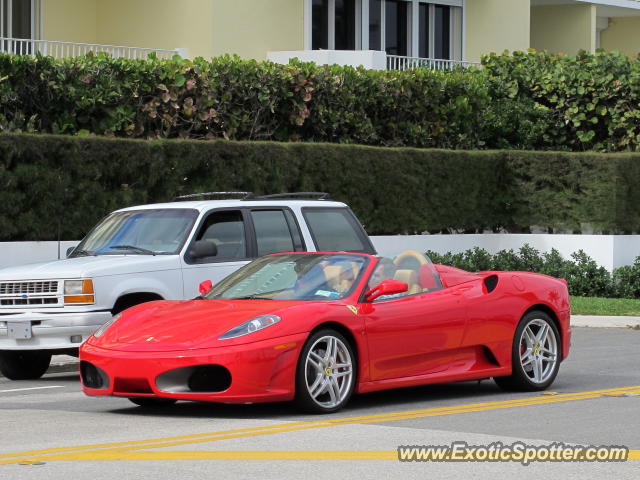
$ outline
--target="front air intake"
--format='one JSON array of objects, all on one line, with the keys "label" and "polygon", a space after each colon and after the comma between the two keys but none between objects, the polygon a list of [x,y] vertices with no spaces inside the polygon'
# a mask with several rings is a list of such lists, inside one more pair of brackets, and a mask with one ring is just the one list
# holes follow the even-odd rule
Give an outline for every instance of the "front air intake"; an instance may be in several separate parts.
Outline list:
[{"label": "front air intake", "polygon": [[156,385],[159,390],[170,393],[216,393],[224,391],[230,387],[232,380],[229,370],[221,365],[208,364],[206,365],[199,365],[175,369],[165,372],[157,377],[156,381]]},{"label": "front air intake", "polygon": [[200,365],[195,368],[193,372],[189,377],[188,382],[188,386],[191,391],[198,392],[218,392],[226,390],[231,385],[231,377],[230,373],[226,368],[219,365]]},{"label": "front air intake", "polygon": [[86,361],[80,361],[80,370],[82,382],[86,387],[96,389],[106,389],[109,385],[109,380],[107,375],[104,371],[92,364]]}]

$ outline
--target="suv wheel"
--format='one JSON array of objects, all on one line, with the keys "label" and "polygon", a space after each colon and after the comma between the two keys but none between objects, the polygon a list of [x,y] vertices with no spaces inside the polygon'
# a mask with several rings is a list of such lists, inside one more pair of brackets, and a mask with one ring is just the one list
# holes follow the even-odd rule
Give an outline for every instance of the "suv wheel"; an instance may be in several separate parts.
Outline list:
[{"label": "suv wheel", "polygon": [[43,351],[2,351],[0,354],[0,372],[6,377],[12,380],[23,380],[38,379],[46,372],[49,367],[51,359],[51,354]]}]

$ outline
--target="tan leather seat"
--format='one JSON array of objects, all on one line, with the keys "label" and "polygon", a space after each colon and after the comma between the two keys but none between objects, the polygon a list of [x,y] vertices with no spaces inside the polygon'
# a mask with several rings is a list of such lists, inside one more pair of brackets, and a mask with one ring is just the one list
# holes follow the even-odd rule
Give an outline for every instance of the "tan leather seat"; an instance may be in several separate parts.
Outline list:
[{"label": "tan leather seat", "polygon": [[335,265],[326,266],[323,270],[325,275],[327,285],[328,285],[334,290],[341,293],[341,282],[342,284],[341,278],[343,274],[344,270],[342,267]]},{"label": "tan leather seat", "polygon": [[407,269],[401,269],[397,270],[394,276],[394,280],[400,281],[408,284],[408,288],[407,295],[411,295],[421,293],[422,289],[419,284],[417,272],[413,270]]}]

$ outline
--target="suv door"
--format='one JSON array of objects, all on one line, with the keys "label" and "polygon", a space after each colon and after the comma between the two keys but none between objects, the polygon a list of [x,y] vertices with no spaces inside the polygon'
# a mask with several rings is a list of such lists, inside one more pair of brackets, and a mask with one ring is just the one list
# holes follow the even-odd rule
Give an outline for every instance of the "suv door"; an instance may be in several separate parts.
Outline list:
[{"label": "suv door", "polygon": [[[254,258],[272,253],[305,251],[305,245],[295,215],[288,208],[268,207],[252,208],[216,210],[207,214],[199,226],[183,259],[183,273],[185,298],[192,298],[198,295],[198,286],[202,281],[210,280],[215,284]],[[189,251],[196,241],[204,241],[214,242],[219,252],[213,257],[194,258]]]},{"label": "suv door", "polygon": [[377,254],[372,244],[364,229],[350,209],[343,207],[334,208],[330,207],[304,207],[302,212],[316,247],[317,251],[344,251]]},{"label": "suv door", "polygon": [[257,257],[273,253],[306,251],[305,243],[301,235],[299,226],[292,211],[287,208],[275,208],[265,207],[263,208],[251,208],[250,213],[255,240],[256,256]]},{"label": "suv door", "polygon": [[[183,274],[185,298],[192,298],[199,295],[198,288],[201,281],[210,280],[215,284],[251,260],[253,251],[252,245],[254,241],[251,234],[251,229],[247,227],[248,223],[247,212],[242,209],[224,209],[210,212],[203,218],[183,258]],[[192,248],[196,241],[206,241],[214,243],[218,251],[216,256],[196,258],[192,255]]]}]

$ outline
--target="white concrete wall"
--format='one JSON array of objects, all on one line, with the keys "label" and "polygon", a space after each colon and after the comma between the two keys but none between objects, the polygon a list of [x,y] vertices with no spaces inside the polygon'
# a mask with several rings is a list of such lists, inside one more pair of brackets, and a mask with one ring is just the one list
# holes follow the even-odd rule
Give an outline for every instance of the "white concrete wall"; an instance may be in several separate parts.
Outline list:
[{"label": "white concrete wall", "polygon": [[[640,235],[617,236],[613,235],[561,235],[539,234],[460,234],[453,235],[371,236],[373,243],[379,254],[385,256],[394,256],[402,251],[410,249],[422,252],[430,250],[440,253],[452,252],[457,253],[477,247],[483,248],[492,254],[505,249],[517,250],[526,244],[542,252],[547,252],[554,248],[558,250],[563,257],[569,258],[572,253],[582,249],[599,264],[610,270],[625,265],[631,265],[640,254]],[[58,242],[0,242],[0,268],[58,259]],[[60,253],[63,259],[69,246],[76,246],[78,242],[61,242]]]},{"label": "white concrete wall", "polygon": [[477,247],[482,248],[491,253],[511,249],[516,250],[527,244],[543,253],[555,248],[565,258],[569,258],[572,253],[582,249],[600,265],[611,271],[615,268],[625,265],[631,265],[640,253],[640,235],[617,236],[613,235],[579,235],[523,234],[461,234],[457,235],[420,235],[398,236],[373,236],[372,240],[379,254],[385,256],[393,256],[406,249],[411,249],[421,252],[431,250],[440,253],[452,252],[457,253]]},{"label": "white concrete wall", "polygon": [[[0,242],[0,268],[17,265],[36,263],[58,259],[58,242]],[[60,254],[61,258],[66,258],[66,251],[69,247],[77,245],[80,242],[74,241],[64,241],[60,243]]]}]

